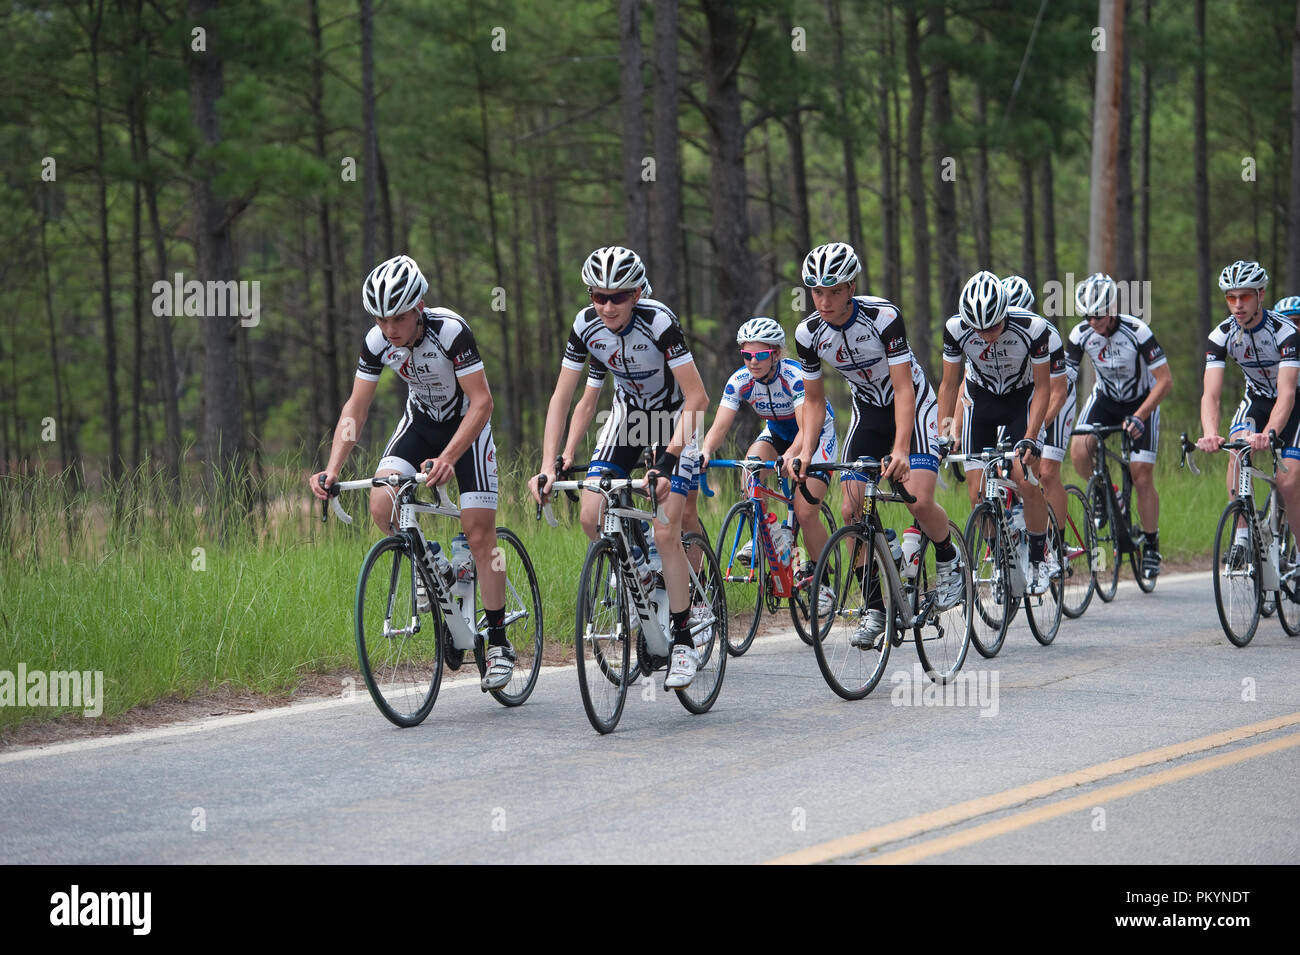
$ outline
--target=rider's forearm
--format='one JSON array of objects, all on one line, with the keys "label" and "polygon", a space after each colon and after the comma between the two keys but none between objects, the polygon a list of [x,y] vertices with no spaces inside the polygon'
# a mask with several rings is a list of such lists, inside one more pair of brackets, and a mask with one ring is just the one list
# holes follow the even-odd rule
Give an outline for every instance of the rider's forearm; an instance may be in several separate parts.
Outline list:
[{"label": "rider's forearm", "polygon": [[356,412],[349,401],[344,406],[334,432],[329,459],[326,470],[332,473],[338,474],[355,446],[367,418],[367,411]]},{"label": "rider's forearm", "polygon": [[1207,437],[1218,433],[1220,418],[1219,400],[1218,396],[1212,396],[1205,394],[1202,398],[1200,414],[1203,436]]}]

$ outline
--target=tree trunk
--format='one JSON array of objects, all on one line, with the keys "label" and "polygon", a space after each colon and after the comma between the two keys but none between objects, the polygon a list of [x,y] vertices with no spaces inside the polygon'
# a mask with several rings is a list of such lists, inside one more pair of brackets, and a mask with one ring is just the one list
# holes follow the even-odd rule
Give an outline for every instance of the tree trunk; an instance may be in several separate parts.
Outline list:
[{"label": "tree trunk", "polygon": [[1119,281],[1131,281],[1136,278],[1137,271],[1134,230],[1134,196],[1132,176],[1132,115],[1130,69],[1131,54],[1129,42],[1123,45],[1120,88],[1121,88],[1117,155],[1116,270],[1112,277]]},{"label": "tree trunk", "polygon": [[[956,167],[956,151],[949,137],[953,121],[948,69],[946,63],[940,62],[935,68],[933,81],[934,101],[934,115],[932,133],[939,161],[933,164],[936,201],[936,226],[940,314],[941,320],[956,313],[962,281],[959,264],[957,202],[955,181]],[[932,9],[932,34],[941,39],[946,38],[946,8],[941,2]]]},{"label": "tree trunk", "polygon": [[364,157],[363,170],[362,267],[367,274],[377,263],[376,240],[378,193],[378,149],[375,110],[373,36],[374,32],[372,0],[359,0],[362,68],[362,112]]},{"label": "tree trunk", "polygon": [[1291,64],[1291,104],[1290,108],[1291,130],[1290,180],[1289,205],[1286,236],[1287,260],[1286,274],[1288,291],[1300,290],[1300,2],[1296,4],[1296,19],[1291,40],[1292,59]]},{"label": "tree trunk", "polygon": [[[682,188],[678,136],[678,112],[679,96],[677,28],[678,20],[678,0],[661,0],[654,5],[655,90],[654,95],[654,151],[656,160],[655,217],[651,250],[652,283],[657,298],[675,311],[680,309],[681,288],[679,282],[682,261],[678,253],[681,229],[680,214]],[[558,315],[561,298],[556,297],[554,307]]]},{"label": "tree trunk", "polygon": [[1105,31],[1106,45],[1098,54],[1093,112],[1089,228],[1088,271],[1113,274],[1116,263],[1115,241],[1116,223],[1116,174],[1122,58],[1123,46],[1124,0],[1099,0],[1099,26]]},{"label": "tree trunk", "polygon": [[1034,161],[1025,158],[1020,164],[1022,225],[1021,274],[1034,290],[1040,288],[1038,280],[1036,252],[1034,185]]},{"label": "tree trunk", "polygon": [[1206,120],[1206,33],[1205,0],[1195,0],[1195,25],[1198,44],[1195,59],[1194,84],[1194,143],[1196,227],[1196,261],[1198,284],[1197,341],[1205,341],[1211,326],[1210,221],[1209,216],[1208,159]]},{"label": "tree trunk", "polygon": [[[887,136],[882,141],[882,184],[885,194],[883,205],[885,232],[886,258],[890,264],[885,277],[886,298],[901,307],[903,274],[901,253],[902,245],[901,151],[895,136],[901,137],[903,128],[898,83],[894,80],[896,55],[894,24],[895,18],[893,0],[886,0],[885,8],[886,28],[884,41],[886,58],[890,68],[882,72],[890,78],[887,83],[883,75],[880,84],[882,129]],[[892,122],[890,115],[891,98],[893,107]]]},{"label": "tree trunk", "polygon": [[839,117],[838,129],[841,141],[844,182],[844,202],[847,208],[847,219],[849,242],[856,251],[862,266],[862,273],[859,277],[859,289],[864,292],[870,287],[869,258],[863,235],[856,169],[856,147],[854,137],[855,123],[850,119],[847,89],[847,77],[844,53],[844,30],[839,0],[826,0],[826,10],[831,29],[836,100]]},{"label": "tree trunk", "polygon": [[640,28],[640,0],[618,0],[620,98],[621,102],[624,217],[626,244],[643,256],[649,250],[649,230],[647,192],[642,177],[642,163],[647,154],[645,141],[643,108],[644,98],[643,59]]},{"label": "tree trunk", "polygon": [[[1152,0],[1144,0],[1144,41],[1145,47],[1142,70],[1141,109],[1141,140],[1140,181],[1139,188],[1141,199],[1141,239],[1138,278],[1144,281],[1150,281],[1150,214],[1151,200],[1150,163],[1152,99],[1152,80],[1150,34]],[[1294,63],[1300,63],[1298,59],[1293,62],[1293,70],[1297,68]],[[1300,3],[1298,3],[1298,16],[1300,16]],[[1300,39],[1300,29],[1296,35]],[[1300,76],[1299,72],[1292,76]]]},{"label": "tree trunk", "polygon": [[[1044,263],[1045,270],[1044,281],[1062,281],[1056,253],[1055,215],[1054,206],[1054,181],[1052,161],[1052,154],[1048,150],[1040,160],[1042,210]],[[1036,294],[1039,287],[1035,287]]]},{"label": "tree trunk", "polygon": [[927,376],[933,379],[930,361],[931,328],[930,269],[930,250],[924,178],[923,138],[926,97],[926,83],[920,60],[919,15],[913,10],[905,13],[905,59],[909,78],[910,100],[908,120],[908,173],[913,232],[915,288],[915,312],[908,324],[910,345]]},{"label": "tree trunk", "polygon": [[[991,230],[991,217],[989,197],[989,177],[987,95],[982,81],[977,81],[975,91],[975,102],[977,126],[979,131],[975,160],[975,193],[973,222],[977,261],[980,269],[991,268],[993,260]],[[982,45],[984,41],[984,31],[981,26],[977,31],[976,42]]]},{"label": "tree trunk", "polygon": [[[324,391],[327,413],[322,416],[327,421],[334,419],[342,405],[337,326],[335,307],[336,300],[330,204],[326,192],[322,192],[316,203],[320,243],[320,257],[323,286],[321,313],[325,387]],[[324,106],[324,53],[320,27],[318,0],[307,0],[313,49],[310,96],[313,121],[313,136],[316,156],[323,164],[329,161],[327,149],[327,122]]]}]

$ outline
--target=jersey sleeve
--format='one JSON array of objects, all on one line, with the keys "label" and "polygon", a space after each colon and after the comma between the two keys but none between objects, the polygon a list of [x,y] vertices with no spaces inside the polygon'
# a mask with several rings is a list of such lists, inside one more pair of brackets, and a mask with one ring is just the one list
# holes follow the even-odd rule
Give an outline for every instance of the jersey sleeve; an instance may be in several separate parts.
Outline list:
[{"label": "jersey sleeve", "polygon": [[812,342],[812,333],[809,327],[809,322],[805,321],[798,325],[795,332],[796,349],[802,369],[802,377],[806,380],[816,380],[822,377],[820,358]]},{"label": "jersey sleeve", "polygon": [[1067,367],[1077,374],[1080,368],[1083,353],[1082,342],[1086,323],[1081,323],[1071,330],[1065,347]]},{"label": "jersey sleeve", "polygon": [[742,380],[746,375],[745,369],[739,369],[728,379],[719,402],[720,407],[728,408],[734,411],[741,408],[741,396]]},{"label": "jersey sleeve", "polygon": [[1154,335],[1147,326],[1143,323],[1138,337],[1139,349],[1149,369],[1167,364],[1167,357]]},{"label": "jersey sleeve", "polygon": [[806,397],[806,393],[803,379],[798,362],[788,359],[783,361],[781,371],[787,386],[792,396],[792,407],[796,409],[802,405]]},{"label": "jersey sleeve", "polygon": [[452,358],[454,373],[458,379],[484,370],[483,360],[478,350],[476,341],[470,328],[465,322],[459,321],[460,328],[455,335],[448,351]]},{"label": "jersey sleeve", "polygon": [[1067,374],[1064,345],[1059,333],[1055,327],[1049,324],[1049,340],[1050,360],[1049,371],[1051,377],[1056,378]]},{"label": "jersey sleeve", "polygon": [[1288,322],[1280,322],[1281,329],[1276,338],[1279,355],[1279,367],[1293,367],[1300,368],[1300,333]]},{"label": "jersey sleeve", "polygon": [[[1206,342],[1205,368],[1226,368],[1227,338],[1222,325],[1211,330]],[[1282,343],[1279,339],[1279,348]]]},{"label": "jersey sleeve", "polygon": [[912,354],[907,338],[905,326],[900,314],[896,310],[881,308],[876,320],[876,329],[885,348],[888,364],[893,365],[912,362]]},{"label": "jersey sleeve", "polygon": [[562,359],[562,367],[579,372],[588,359],[589,351],[584,340],[579,333],[578,324],[582,317],[580,312],[571,328]]},{"label": "jersey sleeve", "polygon": [[1030,332],[1029,357],[1032,364],[1042,364],[1050,361],[1051,353],[1051,335],[1050,328],[1045,320],[1036,316],[1029,326]]},{"label": "jersey sleeve", "polygon": [[687,345],[681,328],[668,312],[659,319],[663,324],[655,338],[656,345],[663,354],[669,368],[675,368],[694,361],[693,356]]},{"label": "jersey sleeve", "polygon": [[356,371],[356,377],[368,381],[377,381],[383,369],[382,355],[385,349],[383,332],[376,326],[369,330],[363,341]]},{"label": "jersey sleeve", "polygon": [[950,318],[944,325],[942,343],[942,353],[943,361],[950,364],[961,363],[964,357],[960,344],[954,330],[954,319]]}]

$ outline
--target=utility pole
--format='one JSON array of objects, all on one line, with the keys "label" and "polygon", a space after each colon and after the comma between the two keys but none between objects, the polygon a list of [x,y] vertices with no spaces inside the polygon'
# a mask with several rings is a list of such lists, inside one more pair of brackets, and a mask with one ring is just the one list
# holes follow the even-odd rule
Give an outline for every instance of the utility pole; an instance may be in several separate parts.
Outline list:
[{"label": "utility pole", "polygon": [[1099,0],[1098,26],[1093,32],[1093,48],[1097,55],[1097,65],[1093,112],[1088,261],[1088,271],[1112,274],[1116,266],[1117,163],[1123,55],[1125,0]]}]

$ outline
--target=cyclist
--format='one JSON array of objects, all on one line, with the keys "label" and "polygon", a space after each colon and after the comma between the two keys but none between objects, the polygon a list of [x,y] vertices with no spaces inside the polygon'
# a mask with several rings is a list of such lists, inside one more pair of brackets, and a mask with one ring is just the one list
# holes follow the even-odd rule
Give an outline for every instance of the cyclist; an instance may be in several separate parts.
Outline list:
[{"label": "cyclist", "polygon": [[1300,323],[1300,296],[1286,296],[1275,303],[1272,310],[1274,314],[1280,315],[1293,325]]},{"label": "cyclist", "polygon": [[[1038,440],[1051,400],[1051,337],[1047,321],[1031,312],[1008,308],[1007,289],[993,272],[979,271],[967,281],[959,297],[959,313],[945,322],[943,338],[943,375],[939,391],[938,414],[951,430],[958,389],[963,377],[970,402],[962,428],[963,453],[997,445],[1000,431],[1024,434],[1014,447],[1021,455],[1012,464],[1012,476],[1019,487],[1029,541],[1030,577],[1026,584],[1028,594],[1046,593],[1052,574],[1060,571],[1047,563],[1045,551],[1047,520],[1046,501],[1026,480],[1024,455],[1040,459],[1042,450]],[[971,504],[975,503],[982,481],[970,480]],[[966,461],[967,474],[984,470],[978,461]]]},{"label": "cyclist", "polygon": [[[1136,491],[1138,515],[1145,535],[1143,550],[1143,575],[1152,579],[1159,574],[1161,562],[1158,535],[1159,497],[1154,484],[1154,467],[1158,451],[1159,404],[1172,388],[1172,378],[1166,356],[1147,324],[1132,315],[1118,313],[1118,290],[1112,278],[1098,271],[1083,281],[1076,289],[1077,313],[1085,318],[1069,334],[1066,361],[1077,370],[1085,352],[1091,357],[1097,377],[1093,389],[1078,418],[1078,426],[1123,424],[1134,442],[1130,469]],[[1080,434],[1071,440],[1070,457],[1079,475],[1091,475],[1097,438]]]},{"label": "cyclist", "polygon": [[[1061,465],[1066,455],[1076,410],[1076,386],[1077,370],[1071,372],[1065,360],[1064,343],[1054,322],[1044,316],[1039,315],[1049,327],[1051,394],[1043,429],[1039,436],[1042,454],[1038,469],[1038,476],[1043,493],[1062,527],[1066,518],[1066,494],[1060,475]],[[1010,275],[1000,280],[1008,293],[1009,310],[1017,309],[1032,313],[1036,298],[1029,284],[1022,276]]]},{"label": "cyclist", "polygon": [[[676,318],[663,304],[643,296],[646,286],[645,269],[637,253],[614,245],[595,250],[585,260],[581,273],[592,303],[575,317],[546,419],[541,473],[529,483],[534,497],[540,504],[544,496],[537,487],[543,477],[547,488],[555,480],[554,461],[564,433],[568,409],[586,363],[590,364],[585,397],[598,392],[607,372],[616,380],[613,408],[596,442],[588,477],[606,473],[622,478],[639,465],[646,448],[653,448],[656,458],[646,477],[657,477],[656,496],[668,520],[667,527],[656,521],[653,528],[669,599],[673,646],[665,689],[686,687],[693,681],[699,663],[690,632],[689,577],[680,533],[688,495],[696,478],[698,423],[709,405],[707,393]],[[591,541],[598,539],[604,499],[594,493],[583,496],[580,522]],[[571,431],[587,424],[575,412]]]},{"label": "cyclist", "polygon": [[[1238,261],[1224,268],[1218,280],[1231,314],[1211,331],[1208,342],[1201,407],[1202,436],[1196,443],[1198,448],[1211,453],[1225,441],[1219,434],[1220,404],[1226,358],[1230,355],[1245,375],[1246,392],[1231,421],[1230,437],[1247,439],[1255,451],[1269,448],[1269,430],[1284,440],[1283,457],[1300,460],[1300,403],[1297,399],[1300,334],[1292,324],[1262,306],[1269,275],[1257,261]],[[1277,471],[1276,477],[1288,514],[1300,514],[1300,466]],[[1229,559],[1234,566],[1240,566],[1248,534],[1246,527],[1238,527]],[[1229,469],[1228,495],[1236,497],[1236,467]]]},{"label": "cyclist", "polygon": [[[788,452],[796,438],[806,407],[803,375],[798,361],[784,357],[786,331],[771,317],[755,317],[741,325],[736,336],[744,364],[726,383],[715,419],[700,448],[700,468],[704,468],[726,436],[742,403],[747,402],[766,425],[745,453],[769,462]],[[815,559],[826,543],[828,532],[821,522],[820,510],[799,494],[794,495],[794,510],[802,532],[808,558],[795,574],[800,586],[807,586],[811,580]],[[825,463],[835,460],[837,445],[833,408],[825,402],[825,419],[811,463]],[[826,494],[828,484],[819,477],[808,477],[809,492],[820,500]],[[819,596],[822,614],[833,609],[834,591],[823,584]],[[742,562],[751,563],[753,540],[747,541],[736,555]]]},{"label": "cyclist", "polygon": [[[856,294],[860,262],[852,246],[834,242],[814,248],[803,261],[803,281],[810,288],[816,311],[798,325],[795,336],[805,382],[805,411],[790,454],[806,463],[815,457],[826,417],[822,362],[830,364],[849,381],[854,408],[840,461],[849,463],[861,457],[890,458],[881,476],[904,486],[917,502],[907,505],[922,530],[935,543],[937,607],[944,610],[960,602],[963,591],[961,573],[945,510],[933,499],[938,467],[935,393],[912,353],[898,307],[883,298]],[[873,647],[885,630],[886,621],[880,588],[873,580],[868,597],[869,608],[852,642],[859,648]],[[861,512],[864,492],[861,476],[847,472],[841,476],[843,521],[856,521]],[[790,476],[805,482],[804,473]]]},{"label": "cyclist", "polygon": [[[460,495],[461,524],[474,558],[488,630],[487,667],[481,683],[484,690],[500,689],[509,683],[516,658],[504,631],[505,571],[492,559],[496,547],[497,471],[491,424],[493,401],[474,335],[463,318],[448,309],[423,307],[428,284],[414,259],[401,254],[378,265],[365,280],[362,296],[364,307],[376,320],[363,341],[352,391],[337,422],[327,467],[308,478],[313,494],[325,500],[364,425],[384,366],[392,368],[409,387],[404,413],[385,449],[374,476],[415,475],[424,461],[428,467],[427,487],[445,484],[455,474]],[[385,486],[371,491],[370,510],[374,521],[383,534],[396,534],[393,498]],[[447,644],[446,657],[450,669],[459,669],[465,652]]]}]

